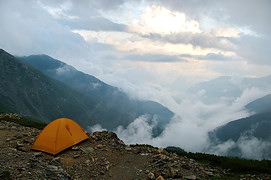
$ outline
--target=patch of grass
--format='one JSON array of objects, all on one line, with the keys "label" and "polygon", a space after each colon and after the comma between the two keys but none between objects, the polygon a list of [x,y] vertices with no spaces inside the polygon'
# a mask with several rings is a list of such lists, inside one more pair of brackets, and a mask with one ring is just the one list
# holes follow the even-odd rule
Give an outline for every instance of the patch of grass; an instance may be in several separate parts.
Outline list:
[{"label": "patch of grass", "polygon": [[235,157],[231,157],[219,156],[210,154],[200,153],[195,153],[182,151],[174,150],[166,148],[165,150],[169,152],[173,152],[181,156],[185,156],[192,159],[196,160],[200,162],[209,164],[213,166],[219,167],[224,169],[228,169],[231,171],[229,172],[238,173],[253,173],[257,174],[262,173],[270,174],[271,170],[271,161],[269,160],[264,160],[258,161],[260,160],[255,160],[243,159]]}]

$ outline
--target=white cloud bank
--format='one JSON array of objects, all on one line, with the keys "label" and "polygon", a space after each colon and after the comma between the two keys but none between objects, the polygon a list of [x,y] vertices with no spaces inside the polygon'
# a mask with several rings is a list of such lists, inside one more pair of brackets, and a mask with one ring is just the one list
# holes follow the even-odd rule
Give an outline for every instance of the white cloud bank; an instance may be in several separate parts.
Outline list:
[{"label": "white cloud bank", "polygon": [[218,127],[231,121],[246,117],[250,115],[244,108],[248,103],[265,95],[271,93],[271,90],[262,90],[254,87],[249,89],[245,89],[241,96],[237,98],[230,104],[222,101],[212,104],[205,104],[199,100],[194,96],[190,94],[186,94],[182,97],[182,101],[174,105],[175,107],[169,105],[167,106],[172,108],[176,114],[171,121],[166,127],[162,134],[157,137],[153,137],[152,130],[155,125],[155,121],[148,116],[147,115],[139,117],[127,127],[118,127],[115,131],[118,135],[125,143],[132,144],[138,143],[145,144],[149,144],[160,147],[177,146],[182,148],[187,151],[198,152],[206,152],[206,148],[208,152],[222,155],[226,155],[232,147],[238,147],[241,151],[242,157],[246,158],[259,159],[265,158],[264,153],[270,146],[270,142],[264,142],[254,137],[242,137],[236,142],[230,141],[214,146],[210,149],[210,141],[208,133]]}]

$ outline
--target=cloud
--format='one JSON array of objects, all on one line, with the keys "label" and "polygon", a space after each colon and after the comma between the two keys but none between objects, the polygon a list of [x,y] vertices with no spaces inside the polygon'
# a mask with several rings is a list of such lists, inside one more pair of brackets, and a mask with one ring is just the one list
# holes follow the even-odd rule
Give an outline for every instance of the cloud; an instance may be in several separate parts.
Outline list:
[{"label": "cloud", "polygon": [[181,33],[173,33],[168,35],[164,35],[154,34],[144,35],[144,37],[164,42],[169,42],[175,44],[190,44],[196,47],[207,48],[214,48],[224,51],[222,50],[229,51],[233,51],[236,49],[236,45],[230,41],[225,37],[217,37],[212,34],[208,32],[196,33],[187,32],[183,32]]},{"label": "cloud", "polygon": [[154,54],[175,55],[186,54],[199,55],[203,55],[211,52],[216,53],[221,52],[218,50],[205,48],[205,49],[198,47],[194,48],[192,45],[182,44],[175,44],[164,42],[154,41],[148,38],[143,37],[133,34],[125,32],[117,32],[105,31],[99,32],[93,31],[79,30],[75,30],[72,32],[79,33],[86,41],[91,42],[96,41],[102,43],[110,45],[115,48],[116,51],[125,52],[132,54]]},{"label": "cloud", "polygon": [[136,119],[130,124],[126,127],[128,128],[124,128],[121,126],[119,126],[116,131],[120,139],[123,139],[125,143],[132,144],[140,143],[147,144],[151,142],[152,136],[152,131],[156,124],[155,119],[151,119],[148,115],[142,115]]},{"label": "cloud", "polygon": [[186,14],[175,11],[171,11],[162,6],[148,6],[145,10],[143,14],[141,16],[139,20],[135,20],[130,24],[128,28],[130,32],[134,32],[145,35],[146,34],[154,33],[163,34],[167,34],[181,32],[200,32],[199,25],[200,24],[196,21],[192,20],[187,20],[185,15]]},{"label": "cloud", "polygon": [[211,145],[205,152],[213,154],[228,156],[238,156],[242,158],[250,159],[263,160],[270,160],[271,158],[270,159],[271,153],[270,155],[271,142],[262,140],[250,135],[247,135],[243,134],[236,142],[232,140],[231,139],[225,142],[216,144],[217,145]]},{"label": "cloud", "polygon": [[56,74],[59,75],[69,75],[69,74],[74,72],[77,70],[71,66],[67,65],[64,65],[56,69]]},{"label": "cloud", "polygon": [[232,140],[230,139],[227,141],[216,145],[212,145],[206,150],[204,151],[211,154],[214,154],[219,155],[226,156],[229,154],[230,150],[236,147],[236,143]]},{"label": "cloud", "polygon": [[102,128],[99,124],[97,124],[93,126],[88,126],[86,130],[89,132],[103,131],[107,129]]},{"label": "cloud", "polygon": [[237,144],[238,148],[239,147],[243,158],[255,159],[259,160],[266,159],[271,159],[270,154],[271,142],[267,141],[264,141],[252,136],[242,136],[238,139]]},{"label": "cloud", "polygon": [[245,35],[247,36],[243,36],[239,39],[235,40],[235,43],[238,45],[237,54],[241,57],[245,59],[249,62],[254,64],[269,65],[270,67],[271,63],[271,60],[269,56],[269,55],[271,51],[271,37],[269,36],[253,36]]},{"label": "cloud", "polygon": [[[152,135],[152,130],[155,126],[155,123],[149,123],[153,121],[148,115],[142,116],[134,120],[127,128],[121,127],[117,128],[116,132],[120,138],[124,140],[127,143],[147,143],[158,147],[175,146],[179,146],[187,151],[217,153],[215,154],[226,155],[233,148],[237,146],[242,150],[242,157],[251,158],[259,158],[263,156],[256,157],[251,155],[254,152],[246,151],[247,146],[251,145],[251,147],[259,145],[258,151],[265,150],[266,143],[254,138],[246,138],[244,142],[241,138],[238,142],[229,141],[218,145],[208,149],[210,141],[209,142],[208,132],[230,121],[246,117],[250,115],[244,110],[244,106],[248,103],[260,97],[268,92],[262,91],[256,88],[244,90],[242,95],[237,98],[233,103],[229,104],[225,103],[222,101],[211,104],[204,104],[193,95],[189,94],[182,94],[180,102],[172,101],[167,101],[167,106],[176,113],[176,114],[160,136],[153,138]],[[160,100],[161,96],[165,96],[165,94],[160,94]]]},{"label": "cloud", "polygon": [[[58,24],[50,17],[48,13],[37,4],[31,2],[33,1],[28,1],[28,3],[23,3],[19,1],[5,1],[5,3],[0,6],[0,26],[2,27],[0,30],[1,42],[0,46],[4,48],[8,51],[17,55],[40,54],[56,54],[53,52],[58,52],[59,54],[64,52],[71,55],[71,51],[76,51],[82,54],[84,50],[86,45],[81,37],[71,32],[64,27]],[[20,29],[20,32],[17,30]]]},{"label": "cloud", "polygon": [[[226,11],[229,15],[229,18],[226,20],[229,22],[244,26],[250,27],[253,31],[258,32],[258,33],[267,35],[270,34],[271,24],[270,20],[271,16],[270,12],[271,2],[268,0],[261,0],[257,1],[251,0],[243,0],[237,1],[231,0],[229,1],[220,1],[221,5],[225,7]],[[242,11],[240,11],[240,7],[242,7]]]},{"label": "cloud", "polygon": [[[166,127],[163,133],[159,137],[153,138],[151,132],[153,126],[147,123],[148,121],[146,117],[137,119],[126,128],[121,127],[115,132],[127,143],[148,143],[155,146],[164,147],[172,145],[181,147],[187,151],[215,153],[221,155],[228,155],[228,154],[232,148],[237,147],[242,150],[242,157],[247,158],[260,159],[265,156],[260,155],[251,155],[257,151],[265,153],[268,142],[261,142],[261,140],[253,138],[246,138],[245,141],[238,141],[238,143],[231,141],[226,142],[213,147],[207,151],[206,150],[210,142],[209,141],[208,132],[230,121],[249,116],[249,113],[244,110],[244,106],[250,102],[267,94],[271,92],[269,91],[261,90],[257,88],[253,87],[252,88],[243,90],[245,91],[231,103],[227,103],[222,100],[212,104],[204,104],[194,95],[183,93],[175,94],[171,91],[167,91],[165,95],[161,89],[157,90],[153,89],[152,91],[157,93],[156,95],[160,100],[164,98],[168,100],[164,104],[176,113],[176,115]],[[251,152],[247,149],[249,145],[255,147],[255,151]],[[180,101],[176,101],[174,96],[177,95]],[[146,93],[151,91],[147,90]],[[171,96],[172,100],[169,100]],[[257,144],[259,147],[256,148]]]},{"label": "cloud", "polygon": [[197,58],[201,60],[213,60],[224,61],[233,60],[235,59],[231,56],[226,56],[221,53],[215,54],[217,53],[209,53],[205,56],[198,56]]},{"label": "cloud", "polygon": [[[182,12],[195,19],[203,23],[207,24],[212,27],[214,22],[221,25],[226,24],[235,26],[250,27],[253,31],[265,34],[270,34],[270,30],[271,22],[270,23],[271,16],[270,12],[271,2],[268,0],[261,0],[257,1],[251,0],[241,0],[237,1],[233,0],[222,1],[204,0],[191,1],[187,0],[178,0],[180,1],[170,0],[166,1],[160,0],[153,0],[152,2],[166,7],[169,9]],[[242,11],[240,11],[240,7],[242,7]]]},{"label": "cloud", "polygon": [[88,30],[93,31],[125,31],[126,29],[126,25],[117,23],[115,23],[105,18],[101,17],[90,17],[86,19],[81,18],[69,19],[62,19],[58,20],[59,23],[63,25],[69,26],[72,29]]},{"label": "cloud", "polygon": [[185,60],[181,57],[176,55],[174,56],[175,55],[169,56],[171,55],[157,54],[133,54],[131,55],[125,56],[124,59],[126,59],[134,61],[138,61],[153,62],[186,62],[186,60]]},{"label": "cloud", "polygon": [[[204,1],[201,0],[197,1],[189,1],[185,0],[177,1],[172,0],[166,1],[161,1],[152,1],[153,4],[166,7],[168,9],[177,12],[185,13],[187,17],[190,17],[199,23],[202,32],[195,35],[187,33],[177,33],[166,36],[157,35],[157,33],[151,34],[150,37],[161,41],[176,43],[190,43],[195,46],[206,47],[211,47],[231,51],[249,63],[266,65],[270,65],[270,61],[268,53],[270,50],[271,45],[270,36],[271,23],[269,19],[271,18],[270,10],[271,2],[267,0],[254,1],[252,0],[242,0],[237,2],[233,0],[225,1],[217,1],[215,2],[210,0]],[[232,36],[230,37],[218,36],[218,29],[220,32],[227,30]],[[243,11],[240,11],[240,7],[242,7]]]},{"label": "cloud", "polygon": [[[108,10],[115,9],[122,5],[125,1],[123,0],[113,0],[115,1],[107,0],[98,0],[100,1],[92,0],[81,0],[79,4],[82,6],[83,6],[88,9],[90,7],[97,9],[97,8],[100,9]],[[78,4],[78,1],[77,0],[73,0],[71,1],[75,4]]]},{"label": "cloud", "polygon": [[[124,0],[117,0],[113,1],[109,0],[98,0],[100,1],[92,0],[79,0],[81,1],[75,0],[71,0],[67,1],[63,0],[40,0],[39,2],[45,6],[49,8],[56,8],[61,9],[67,12],[68,13],[78,16],[83,16],[85,17],[91,15],[99,14],[99,10],[109,11],[112,10],[118,9],[124,2]],[[62,8],[66,6],[67,7],[68,4],[68,8],[64,8]]]}]

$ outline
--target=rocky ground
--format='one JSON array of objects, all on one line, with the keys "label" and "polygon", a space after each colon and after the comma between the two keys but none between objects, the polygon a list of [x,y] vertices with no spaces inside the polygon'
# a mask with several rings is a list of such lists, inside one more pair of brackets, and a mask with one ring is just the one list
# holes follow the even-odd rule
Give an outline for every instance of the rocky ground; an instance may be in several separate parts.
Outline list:
[{"label": "rocky ground", "polygon": [[54,156],[46,153],[31,150],[31,146],[40,131],[37,129],[23,126],[10,122],[4,121],[0,121],[0,179],[59,179],[64,180],[68,179],[85,180],[139,180],[151,179],[156,180],[161,180],[165,179],[172,180],[176,179],[180,180],[207,179],[270,179],[269,175],[262,177],[258,177],[254,175],[243,175],[232,177],[229,176],[226,170],[212,167],[205,164],[199,163],[192,159],[178,156],[174,153],[170,153],[162,149],[155,148],[148,146],[129,146],[124,144],[122,140],[118,139],[115,133],[105,131],[92,133],[89,134],[89,139]]}]

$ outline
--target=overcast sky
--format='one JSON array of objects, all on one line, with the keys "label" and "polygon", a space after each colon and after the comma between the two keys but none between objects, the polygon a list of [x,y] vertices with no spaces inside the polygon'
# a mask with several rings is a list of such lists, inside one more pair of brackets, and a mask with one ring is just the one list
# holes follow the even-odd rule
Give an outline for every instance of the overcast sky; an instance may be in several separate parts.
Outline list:
[{"label": "overcast sky", "polygon": [[[265,94],[257,89],[248,89],[231,105],[220,103],[213,105],[208,105],[182,94],[184,89],[196,83],[227,75],[237,78],[246,77],[259,77],[271,75],[271,0],[265,0],[0,0],[0,47],[14,55],[46,54],[69,64],[86,73],[93,75],[110,84],[121,88],[135,98],[155,100],[165,105],[181,117],[176,117],[161,139],[156,140],[156,145],[169,145],[171,141],[176,141],[176,133],[180,135],[181,139],[174,143],[190,150],[200,150],[207,140],[207,132],[221,124],[248,115],[241,109],[249,102]],[[129,128],[145,123],[144,118],[139,118]],[[194,137],[195,141],[191,141],[190,137]]]},{"label": "overcast sky", "polygon": [[267,0],[167,0],[55,0],[0,0],[0,47],[15,55],[46,54],[70,64],[82,71],[92,74],[113,85],[120,86],[126,82],[133,86],[139,86],[147,82],[160,87],[181,83],[185,86],[187,82],[196,82],[216,77],[222,75],[245,76],[264,76],[270,73],[271,62],[269,56],[271,49],[271,1]]},{"label": "overcast sky", "polygon": [[167,98],[196,83],[225,75],[236,77],[259,77],[271,74],[271,61],[269,57],[271,50],[271,0],[265,0],[166,0],[62,0],[0,0],[0,47],[14,55],[46,54],[65,62],[84,72],[93,75],[110,84],[120,88],[137,98],[155,100],[167,106],[172,106],[173,102]]}]

